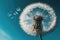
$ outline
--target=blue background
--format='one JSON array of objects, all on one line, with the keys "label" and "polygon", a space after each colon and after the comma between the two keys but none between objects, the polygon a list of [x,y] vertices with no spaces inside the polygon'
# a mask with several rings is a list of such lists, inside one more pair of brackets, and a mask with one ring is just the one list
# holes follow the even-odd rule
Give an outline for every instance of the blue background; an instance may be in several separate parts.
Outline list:
[{"label": "blue background", "polygon": [[[8,16],[8,12],[11,11],[15,11],[16,8],[20,7],[21,9],[22,10],[28,5],[32,3],[39,2],[45,3],[51,5],[49,6],[53,7],[54,11],[55,10],[57,18],[57,20],[55,28],[53,31],[43,36],[43,40],[60,40],[60,1],[58,0],[0,0],[0,29],[2,29],[9,35],[11,35],[9,36],[13,39],[11,40],[39,40],[39,37],[37,36],[32,36],[28,35],[20,28],[19,21],[19,16],[20,15],[22,11],[20,12],[18,13],[20,14],[16,16],[14,16],[15,18],[14,19],[10,19]],[[5,40],[4,37],[3,39]],[[0,33],[0,35],[1,35],[1,34]],[[0,40],[1,40],[1,39],[0,38]]]}]

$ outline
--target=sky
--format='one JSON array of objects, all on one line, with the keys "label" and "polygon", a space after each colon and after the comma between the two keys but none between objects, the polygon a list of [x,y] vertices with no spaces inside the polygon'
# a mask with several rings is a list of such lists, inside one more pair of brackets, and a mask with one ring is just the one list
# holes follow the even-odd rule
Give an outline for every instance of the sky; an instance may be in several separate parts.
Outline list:
[{"label": "sky", "polygon": [[23,9],[28,5],[36,2],[40,2],[45,3],[51,6],[51,8],[52,6],[54,10],[55,10],[57,18],[57,20],[54,30],[50,32],[43,36],[43,40],[60,40],[60,1],[58,0],[0,0],[0,40],[39,40],[39,36],[38,35],[36,36],[27,35],[21,28],[19,24],[19,17]]}]

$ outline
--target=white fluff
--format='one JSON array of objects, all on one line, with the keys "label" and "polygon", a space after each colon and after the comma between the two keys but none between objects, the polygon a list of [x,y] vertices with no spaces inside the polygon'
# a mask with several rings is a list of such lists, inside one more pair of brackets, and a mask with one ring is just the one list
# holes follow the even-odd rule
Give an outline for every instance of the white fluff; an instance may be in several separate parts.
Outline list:
[{"label": "white fluff", "polygon": [[[54,10],[49,5],[46,4],[43,4],[43,3],[35,3],[27,6],[25,9],[24,8],[19,18],[20,20],[19,23],[21,25],[21,27],[27,34],[34,35],[35,36],[37,33],[36,30],[34,30],[34,27],[32,26],[34,23],[33,17],[34,15],[31,14],[30,11],[32,11],[35,8],[37,7],[48,11],[49,14],[51,15],[51,18],[52,18],[52,22],[50,22],[51,25],[50,26],[47,30],[45,27],[43,27],[43,31],[47,32],[54,28],[56,22],[56,16]],[[37,12],[37,14],[35,14],[35,15],[41,15],[40,13]],[[28,13],[30,13],[30,17],[27,16]],[[31,21],[29,22],[29,21]],[[27,21],[28,20],[28,21]],[[31,22],[31,23],[30,23]],[[44,23],[44,22],[43,22]],[[29,23],[30,23],[30,24]],[[44,25],[43,26],[44,26]]]}]

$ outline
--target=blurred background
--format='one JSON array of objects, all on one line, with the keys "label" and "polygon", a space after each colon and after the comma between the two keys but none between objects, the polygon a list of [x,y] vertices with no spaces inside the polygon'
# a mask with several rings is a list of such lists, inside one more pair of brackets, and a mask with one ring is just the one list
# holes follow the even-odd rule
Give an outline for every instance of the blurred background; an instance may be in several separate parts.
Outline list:
[{"label": "blurred background", "polygon": [[60,40],[60,0],[0,0],[0,40],[39,40],[39,37],[37,36],[31,36],[26,34],[21,28],[19,24],[19,17],[23,9],[28,5],[33,3],[40,2],[45,3],[49,5],[55,10],[57,18],[57,20],[55,28],[53,31],[54,32],[51,32],[43,36],[43,40]]}]

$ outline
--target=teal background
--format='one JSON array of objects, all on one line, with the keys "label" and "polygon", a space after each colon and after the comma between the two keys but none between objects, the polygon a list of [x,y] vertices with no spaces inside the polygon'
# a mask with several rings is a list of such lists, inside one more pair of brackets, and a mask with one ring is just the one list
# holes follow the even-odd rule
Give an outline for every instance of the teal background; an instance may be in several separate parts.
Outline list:
[{"label": "teal background", "polygon": [[[55,28],[53,31],[54,32],[51,32],[43,36],[43,40],[60,40],[60,1],[58,0],[0,0],[0,29],[4,30],[4,32],[5,32],[12,38],[8,40],[39,40],[39,37],[37,36],[32,36],[28,35],[20,28],[19,21],[19,16],[20,15],[22,11],[20,12],[18,13],[20,14],[16,16],[14,16],[15,18],[14,19],[10,19],[8,16],[9,11],[15,11],[16,8],[20,7],[21,9],[22,10],[28,5],[32,3],[39,2],[45,3],[51,5],[49,6],[53,7],[54,11],[55,10],[57,18],[57,20]],[[2,36],[3,40],[6,40],[3,38]],[[0,40],[2,40],[1,37]],[[0,33],[0,35],[1,35],[1,34]]]}]

